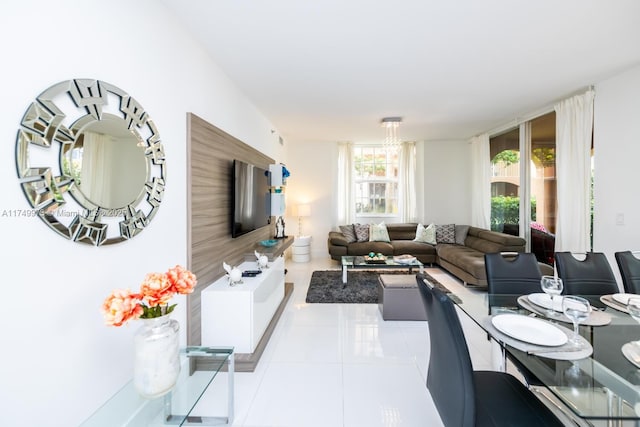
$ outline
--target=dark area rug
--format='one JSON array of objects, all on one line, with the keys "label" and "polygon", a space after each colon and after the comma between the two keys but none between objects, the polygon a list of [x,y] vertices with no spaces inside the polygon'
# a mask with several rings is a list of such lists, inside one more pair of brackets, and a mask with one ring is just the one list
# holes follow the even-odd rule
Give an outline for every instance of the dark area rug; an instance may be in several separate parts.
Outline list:
[{"label": "dark area rug", "polygon": [[[342,272],[339,270],[330,270],[326,271],[313,271],[306,298],[306,303],[378,303],[378,294],[377,287],[379,274],[410,274],[405,271],[367,271],[349,270],[346,284],[342,284]],[[429,281],[446,293],[451,293],[444,286],[427,274],[425,273]],[[416,276],[413,272],[412,276]]]}]

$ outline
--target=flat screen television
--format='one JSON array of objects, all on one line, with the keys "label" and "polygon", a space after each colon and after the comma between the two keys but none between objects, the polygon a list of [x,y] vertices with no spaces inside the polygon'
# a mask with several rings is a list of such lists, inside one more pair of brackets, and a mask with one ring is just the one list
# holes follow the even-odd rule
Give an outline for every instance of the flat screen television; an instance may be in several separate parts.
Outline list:
[{"label": "flat screen television", "polygon": [[245,234],[270,224],[270,211],[269,172],[256,166],[236,159],[233,163],[232,182],[232,218],[231,233],[234,238]]}]

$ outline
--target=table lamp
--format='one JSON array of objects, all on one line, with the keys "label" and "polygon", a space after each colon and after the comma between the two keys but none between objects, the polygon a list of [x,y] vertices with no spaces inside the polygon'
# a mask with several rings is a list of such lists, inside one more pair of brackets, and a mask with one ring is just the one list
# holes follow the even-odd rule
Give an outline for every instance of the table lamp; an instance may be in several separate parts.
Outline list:
[{"label": "table lamp", "polygon": [[299,238],[302,234],[302,218],[305,217],[309,217],[311,214],[310,205],[308,204],[299,204],[297,205],[298,227],[298,236]]}]

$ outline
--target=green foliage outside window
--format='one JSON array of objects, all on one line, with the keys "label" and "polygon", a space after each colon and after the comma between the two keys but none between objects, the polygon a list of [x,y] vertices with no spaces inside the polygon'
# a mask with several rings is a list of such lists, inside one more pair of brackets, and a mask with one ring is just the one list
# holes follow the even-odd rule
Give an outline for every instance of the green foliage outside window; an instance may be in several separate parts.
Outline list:
[{"label": "green foliage outside window", "polygon": [[[507,196],[497,196],[491,198],[491,230],[496,231],[502,231],[505,224],[519,224],[519,197]],[[536,221],[536,201],[533,197],[531,200],[531,220]]]},{"label": "green foliage outside window", "polygon": [[492,163],[495,164],[501,161],[507,166],[514,164],[519,162],[519,152],[514,150],[504,150],[499,153],[492,159]]}]

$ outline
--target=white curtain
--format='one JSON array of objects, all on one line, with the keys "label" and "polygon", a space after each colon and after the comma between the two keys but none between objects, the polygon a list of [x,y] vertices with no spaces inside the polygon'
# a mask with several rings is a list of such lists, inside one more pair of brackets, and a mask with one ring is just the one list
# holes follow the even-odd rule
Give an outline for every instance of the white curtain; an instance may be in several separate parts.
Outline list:
[{"label": "white curtain", "polygon": [[556,118],[556,168],[558,201],[556,230],[555,251],[587,252],[591,249],[589,236],[590,228],[590,202],[591,174],[590,157],[593,122],[593,110],[594,92],[590,90],[582,95],[578,95],[555,104]]},{"label": "white curtain", "polygon": [[399,158],[399,207],[401,222],[417,222],[416,186],[416,151],[415,142],[403,142]]},{"label": "white curtain", "polygon": [[490,229],[491,202],[491,164],[489,144],[489,136],[487,133],[471,138],[471,215],[471,225],[482,228]]},{"label": "white curtain", "polygon": [[111,176],[116,144],[110,140],[110,136],[91,132],[85,132],[84,134],[82,159],[81,178],[80,188],[85,197],[95,204],[101,206],[112,207],[112,190],[111,185],[113,180]]},{"label": "white curtain", "polygon": [[353,150],[352,143],[348,142],[340,142],[338,145],[338,174],[336,194],[337,194],[337,219],[339,225],[352,224],[355,216],[354,207],[354,192],[352,175],[353,167]]}]

